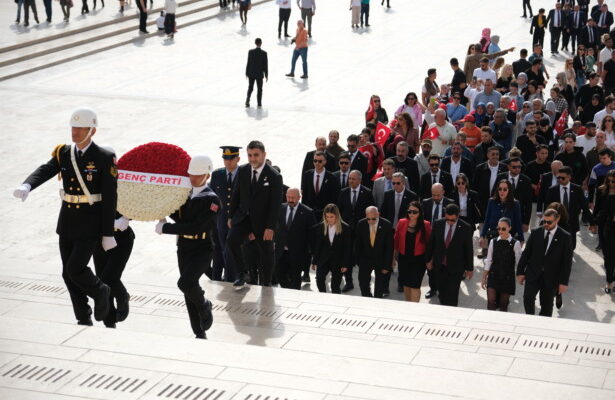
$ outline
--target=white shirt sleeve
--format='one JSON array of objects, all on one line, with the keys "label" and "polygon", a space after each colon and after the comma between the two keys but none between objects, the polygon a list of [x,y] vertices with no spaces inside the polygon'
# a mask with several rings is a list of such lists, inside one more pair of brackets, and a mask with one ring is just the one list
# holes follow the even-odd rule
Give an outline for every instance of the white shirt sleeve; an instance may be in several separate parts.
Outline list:
[{"label": "white shirt sleeve", "polygon": [[521,247],[521,243],[518,241],[517,240],[514,246],[515,260],[515,272],[516,270],[521,257],[522,251]]},{"label": "white shirt sleeve", "polygon": [[489,271],[491,267],[493,259],[493,248],[494,242],[497,238],[490,240],[488,248],[488,252],[487,256],[484,261],[484,265],[485,265],[484,269],[485,271]]}]

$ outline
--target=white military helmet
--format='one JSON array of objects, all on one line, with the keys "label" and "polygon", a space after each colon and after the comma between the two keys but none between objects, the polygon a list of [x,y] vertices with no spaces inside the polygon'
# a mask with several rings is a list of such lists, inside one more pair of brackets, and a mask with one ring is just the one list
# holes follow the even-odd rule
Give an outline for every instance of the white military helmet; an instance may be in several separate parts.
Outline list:
[{"label": "white military helmet", "polygon": [[193,175],[198,175],[211,174],[213,170],[213,165],[212,161],[210,157],[202,154],[203,155],[197,155],[192,158],[189,164],[188,174]]},{"label": "white military helmet", "polygon": [[95,112],[89,108],[83,107],[77,109],[72,113],[70,123],[70,127],[87,128],[97,127],[97,116]]}]

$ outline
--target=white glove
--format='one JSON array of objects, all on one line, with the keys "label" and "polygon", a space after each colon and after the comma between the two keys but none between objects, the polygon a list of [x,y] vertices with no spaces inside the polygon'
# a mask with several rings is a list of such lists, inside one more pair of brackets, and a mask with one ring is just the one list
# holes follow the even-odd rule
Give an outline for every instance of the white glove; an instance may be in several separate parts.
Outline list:
[{"label": "white glove", "polygon": [[103,236],[102,239],[102,246],[105,251],[109,251],[117,246],[117,242],[113,236]]},{"label": "white glove", "polygon": [[114,224],[114,228],[117,229],[118,229],[121,231],[125,231],[129,226],[129,219],[126,218],[122,216],[122,217],[119,218],[115,220]]},{"label": "white glove", "polygon": [[22,200],[22,202],[26,200],[31,189],[31,185],[27,183],[25,183],[21,185],[16,189],[15,189],[13,193],[14,197],[15,197]]},{"label": "white glove", "polygon": [[162,229],[163,229],[164,224],[167,223],[166,218],[159,220],[155,228],[155,232],[160,235],[161,234],[163,233]]}]

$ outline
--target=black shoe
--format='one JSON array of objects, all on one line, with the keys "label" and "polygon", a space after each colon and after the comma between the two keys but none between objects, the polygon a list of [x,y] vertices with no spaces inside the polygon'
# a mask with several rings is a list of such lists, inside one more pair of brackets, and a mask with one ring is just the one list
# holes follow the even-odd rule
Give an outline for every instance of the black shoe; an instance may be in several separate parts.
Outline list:
[{"label": "black shoe", "polygon": [[78,320],[77,324],[79,325],[86,326],[93,326],[93,322],[90,316],[86,319]]},{"label": "black shoe", "polygon": [[51,18],[47,18],[46,20],[49,24],[50,23],[52,22],[51,19]]},{"label": "black shoe", "polygon": [[23,23],[25,24],[22,26],[27,27],[29,26],[29,23],[25,22],[27,23]]},{"label": "black shoe", "polygon": [[109,324],[105,324],[105,327],[111,329],[116,329],[116,323],[113,323]]},{"label": "black shoe", "polygon": [[292,73],[288,73],[290,74],[286,74],[285,76],[290,77],[294,77],[294,74]]},{"label": "black shoe", "polygon": [[405,290],[404,289],[402,285],[398,285],[397,290],[397,292],[401,293]]},{"label": "black shoe", "polygon": [[562,299],[562,295],[558,293],[556,296],[556,305],[557,309],[561,309],[563,301]]},{"label": "black shoe", "polygon": [[435,290],[430,290],[425,294],[425,298],[428,299],[429,299],[436,296],[437,295],[437,291]]},{"label": "black shoe", "polygon": [[383,291],[383,297],[388,297],[390,295],[390,291],[388,287],[388,284]]},{"label": "black shoe", "polygon": [[138,30],[142,33],[147,34],[150,32],[146,30],[146,29],[144,30]]},{"label": "black shoe", "polygon": [[369,27],[370,27],[370,24],[367,24],[364,26]]},{"label": "black shoe", "polygon": [[38,25],[40,23],[38,18],[39,17],[35,16],[35,20]]},{"label": "black shoe", "polygon": [[299,78],[304,79],[308,79],[308,75],[303,75]]},{"label": "black shoe", "polygon": [[258,108],[262,108],[262,104],[260,103],[258,104],[257,105]]},{"label": "black shoe", "polygon": [[21,23],[20,22],[20,20],[18,19],[14,22],[17,24]]},{"label": "black shoe", "polygon": [[127,292],[126,294],[123,298],[119,299],[117,299],[117,321],[120,322],[126,320],[127,317],[129,313],[129,302],[130,296]]},{"label": "black shoe", "polygon": [[205,339],[206,341],[207,337],[206,335],[203,331],[203,333],[195,335],[195,338],[198,339]]},{"label": "black shoe", "polygon": [[308,33],[309,38],[312,38],[311,32],[309,35]]},{"label": "black shoe", "polygon": [[520,16],[523,18],[527,18],[527,16],[525,15]]},{"label": "black shoe", "polygon": [[249,101],[248,103],[246,100],[245,105],[245,107],[248,108],[250,107]]},{"label": "black shoe", "polygon": [[348,292],[354,289],[354,285],[352,284],[345,284],[342,290],[343,294],[344,293]]},{"label": "black shoe", "polygon": [[606,294],[610,294],[612,291],[612,289],[608,287],[606,287],[605,286],[604,291]]},{"label": "black shoe", "polygon": [[205,300],[205,306],[200,312],[201,323],[200,323],[202,331],[206,331],[210,329],[213,323],[212,304],[209,300]]},{"label": "black shoe", "polygon": [[302,282],[305,283],[310,283],[310,277],[309,272],[307,273],[304,272],[302,278]]},{"label": "black shoe", "polygon": [[120,13],[123,13],[124,11],[124,6],[121,6],[119,10]]},{"label": "black shoe", "polygon": [[234,289],[238,290],[243,288],[245,286],[245,282],[243,278],[238,278],[233,284]]},{"label": "black shoe", "polygon": [[110,288],[107,284],[102,284],[98,294],[94,300],[95,301],[94,316],[97,321],[102,321],[107,315],[109,311],[110,305],[109,299],[110,295]]},{"label": "black shoe", "polygon": [[600,245],[598,245],[595,247],[595,251],[601,251],[602,249]]},{"label": "black shoe", "polygon": [[287,38],[292,37],[286,33],[285,32],[284,37]]}]

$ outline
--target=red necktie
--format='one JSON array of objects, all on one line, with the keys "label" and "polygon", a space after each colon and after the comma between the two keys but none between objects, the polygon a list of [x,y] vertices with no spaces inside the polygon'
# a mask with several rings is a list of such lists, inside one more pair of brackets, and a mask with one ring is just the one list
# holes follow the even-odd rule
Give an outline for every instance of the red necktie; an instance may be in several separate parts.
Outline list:
[{"label": "red necktie", "polygon": [[[445,246],[448,250],[449,245],[452,240],[453,227],[449,226],[449,229],[447,235],[445,239]],[[445,254],[443,258],[442,264],[447,265],[447,257]]]},{"label": "red necktie", "polygon": [[317,195],[319,194],[320,188],[320,175],[317,174],[316,178],[315,193]]}]

